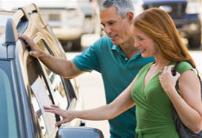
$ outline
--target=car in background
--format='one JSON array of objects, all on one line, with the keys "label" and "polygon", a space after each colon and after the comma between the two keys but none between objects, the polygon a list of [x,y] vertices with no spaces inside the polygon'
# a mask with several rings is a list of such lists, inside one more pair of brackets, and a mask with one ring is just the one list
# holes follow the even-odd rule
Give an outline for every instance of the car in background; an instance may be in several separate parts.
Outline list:
[{"label": "car in background", "polygon": [[81,9],[85,16],[84,24],[83,29],[83,34],[99,34],[100,32],[100,28],[101,30],[100,26],[99,11],[99,7],[97,2],[92,0],[78,0],[79,5]]},{"label": "car in background", "polygon": [[72,84],[70,80],[56,74],[50,70],[41,62],[37,59],[30,56],[29,54],[30,48],[24,41],[17,38],[22,35],[26,35],[32,38],[37,45],[44,51],[49,54],[62,58],[65,58],[65,54],[60,44],[55,37],[46,21],[42,18],[36,5],[33,4],[28,6],[21,8],[10,16],[9,12],[7,18],[5,13],[4,15],[4,33],[0,37],[0,79],[1,77],[0,86],[0,123],[1,137],[6,138],[54,138],[56,137],[65,138],[63,137],[74,138],[86,137],[91,138],[103,138],[102,132],[97,129],[84,127],[81,127],[81,120],[77,119],[69,123],[67,123],[59,127],[55,127],[55,122],[61,120],[60,116],[45,112],[43,106],[49,106],[54,104],[65,110],[79,110],[81,106],[79,93]]},{"label": "car in background", "polygon": [[[168,12],[169,14],[173,19],[177,28],[178,29],[181,36],[187,40],[189,48],[200,48],[201,46],[201,23],[199,15],[199,13],[190,13],[190,8],[190,5],[194,3],[192,1],[182,0],[143,0],[142,2],[142,6],[144,10],[149,8],[156,7],[160,8]],[[192,10],[194,10],[195,9],[191,9]]]},{"label": "car in background", "polygon": [[75,0],[68,0],[70,1],[62,0],[59,1],[55,0],[52,0],[48,1],[44,1],[46,2],[40,1],[36,1],[36,3],[40,10],[42,15],[44,18],[46,20],[61,43],[65,51],[72,50],[81,50],[81,37],[83,33],[83,29],[85,21],[85,16],[81,9],[80,10],[79,3]]},{"label": "car in background", "polygon": [[67,51],[72,50],[77,51],[82,49],[81,42],[81,37],[84,31],[85,17],[85,16],[81,9],[77,0],[67,0],[69,1],[63,0],[45,0],[47,1],[39,0],[19,0],[21,1],[15,0],[3,0],[1,1],[0,2],[0,7],[7,9],[17,9],[26,5],[34,2],[39,8],[40,12],[43,17],[47,22],[52,29],[53,32],[61,43],[64,50]]},{"label": "car in background", "polygon": [[13,13],[13,12],[6,11],[4,10],[0,10],[0,20],[1,18],[0,27],[0,36],[4,34],[5,30],[5,27],[4,27],[6,23],[6,19],[10,16],[11,17]]}]

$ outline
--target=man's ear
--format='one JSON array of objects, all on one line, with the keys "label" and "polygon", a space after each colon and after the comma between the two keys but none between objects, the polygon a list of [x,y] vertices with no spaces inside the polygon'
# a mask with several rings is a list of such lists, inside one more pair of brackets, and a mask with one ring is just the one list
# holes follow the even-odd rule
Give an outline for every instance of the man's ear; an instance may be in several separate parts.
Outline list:
[{"label": "man's ear", "polygon": [[134,17],[134,13],[132,12],[128,12],[127,15],[127,17],[129,21],[133,21]]}]

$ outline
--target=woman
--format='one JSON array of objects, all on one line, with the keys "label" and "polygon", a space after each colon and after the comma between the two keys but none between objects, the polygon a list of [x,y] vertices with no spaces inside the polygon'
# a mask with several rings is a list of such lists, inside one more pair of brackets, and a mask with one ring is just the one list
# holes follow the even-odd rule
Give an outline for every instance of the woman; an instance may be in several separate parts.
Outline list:
[{"label": "woman", "polygon": [[[63,123],[68,122],[76,118],[92,120],[105,120],[112,119],[135,105],[136,107],[137,126],[136,131],[138,138],[142,137],[145,138],[177,138],[179,137],[175,127],[175,123],[172,118],[172,111],[171,106],[173,105],[185,125],[195,132],[199,132],[202,128],[202,107],[200,89],[200,83],[195,72],[191,69],[196,66],[186,47],[182,42],[174,24],[171,18],[167,13],[160,9],[153,8],[148,10],[147,10],[134,19],[134,32],[135,46],[140,50],[142,57],[155,57],[155,62],[145,65],[140,71],[134,80],[112,103],[92,110],[76,111],[64,111],[55,106],[49,107],[45,107],[45,111],[58,114],[63,117],[63,121],[58,121],[56,125],[60,125]],[[177,73],[174,77],[171,72],[173,66],[176,62],[180,62],[177,68]],[[179,94],[175,87],[177,79],[179,79]]]}]

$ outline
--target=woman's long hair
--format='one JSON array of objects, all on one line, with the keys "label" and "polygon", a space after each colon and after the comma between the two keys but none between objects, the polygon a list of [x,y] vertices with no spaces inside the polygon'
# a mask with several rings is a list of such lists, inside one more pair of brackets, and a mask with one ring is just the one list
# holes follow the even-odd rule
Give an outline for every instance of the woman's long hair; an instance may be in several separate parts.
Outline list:
[{"label": "woman's long hair", "polygon": [[194,68],[195,66],[195,65],[194,61],[189,53],[188,49],[184,43],[183,43],[172,19],[167,12],[164,11],[158,8],[152,8],[145,11],[135,18],[134,23],[135,28],[139,29],[147,35],[153,40],[165,59],[175,62],[182,61],[188,61]]}]

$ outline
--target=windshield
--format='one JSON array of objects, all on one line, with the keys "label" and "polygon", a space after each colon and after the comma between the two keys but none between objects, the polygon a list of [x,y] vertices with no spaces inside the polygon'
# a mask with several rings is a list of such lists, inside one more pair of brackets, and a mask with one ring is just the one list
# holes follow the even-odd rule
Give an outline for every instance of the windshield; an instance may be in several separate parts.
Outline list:
[{"label": "windshield", "polygon": [[17,138],[17,127],[15,114],[14,107],[12,92],[11,87],[9,80],[9,78],[5,72],[1,69],[0,70],[0,79],[1,77],[0,86],[0,127],[1,137],[8,138]]}]

